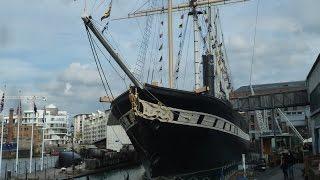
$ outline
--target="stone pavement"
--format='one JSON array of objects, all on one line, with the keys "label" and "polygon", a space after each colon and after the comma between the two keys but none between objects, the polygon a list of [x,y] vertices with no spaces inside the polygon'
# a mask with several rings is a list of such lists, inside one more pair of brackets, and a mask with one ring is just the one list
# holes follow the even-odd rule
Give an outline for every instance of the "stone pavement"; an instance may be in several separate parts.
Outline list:
[{"label": "stone pavement", "polygon": [[[284,179],[282,171],[282,170],[279,166],[274,168],[266,170],[266,171],[258,175],[255,179],[260,180],[282,180]],[[303,164],[295,164],[294,167],[294,180],[304,180],[304,177],[302,176]]]}]

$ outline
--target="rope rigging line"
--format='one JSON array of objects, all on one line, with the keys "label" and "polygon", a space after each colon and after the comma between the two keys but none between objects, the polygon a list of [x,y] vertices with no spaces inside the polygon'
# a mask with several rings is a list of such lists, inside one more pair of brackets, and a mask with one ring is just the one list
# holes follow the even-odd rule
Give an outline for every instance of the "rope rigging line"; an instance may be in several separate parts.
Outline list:
[{"label": "rope rigging line", "polygon": [[[148,70],[147,81],[145,82],[149,82],[149,77],[151,74],[150,82],[151,83],[153,79],[153,75],[152,74],[153,74],[154,64],[156,57],[154,54],[155,54],[155,47],[158,42],[158,38],[157,38],[160,31],[159,32],[159,27],[158,29],[157,26],[159,22],[159,16],[158,14],[155,18],[155,23],[153,23],[154,28],[152,29],[157,29],[158,31],[154,31],[152,37],[151,42],[152,42],[150,51],[149,52],[149,66]],[[152,71],[151,73],[150,75],[150,71]]]},{"label": "rope rigging line", "polygon": [[[106,0],[102,0],[100,3],[95,9],[96,11],[105,1]],[[93,6],[92,10],[94,8]]]},{"label": "rope rigging line", "polygon": [[117,74],[124,82],[127,88],[127,84],[125,80],[125,77],[123,76],[122,75],[115,67],[111,62],[109,57],[108,59],[107,56],[103,53],[102,49],[101,49],[96,41],[92,38],[92,40],[95,44],[101,53],[109,63],[110,64],[112,68]]},{"label": "rope rigging line", "polygon": [[[175,77],[176,81],[177,81],[179,77],[180,67],[182,56],[182,52],[184,48],[184,45],[186,33],[188,28],[189,16],[187,16],[186,22],[183,30],[181,30],[179,36],[180,40],[178,54],[177,61],[175,69],[176,69],[175,73]],[[184,14],[182,13],[181,17],[182,21],[181,25],[183,28],[183,22],[184,22],[183,18]],[[176,87],[177,89],[178,87],[178,83],[175,83]]]},{"label": "rope rigging line", "polygon": [[233,81],[231,69],[229,62],[229,61],[226,48],[225,46],[224,33],[223,35],[222,25],[220,17],[219,9],[217,7],[217,16],[218,22],[220,27],[221,39],[223,46],[225,58],[225,62],[227,63],[226,67],[228,75],[228,83],[230,83],[230,89],[233,89]]},{"label": "rope rigging line", "polygon": [[90,46],[94,59],[99,75],[101,81],[104,89],[107,96],[109,96],[109,94],[108,94],[106,86],[101,75],[101,74],[100,70],[96,61],[96,55],[93,50],[93,46],[92,48],[93,45],[91,41],[91,38],[90,33],[86,25],[86,29],[89,42]]},{"label": "rope rigging line", "polygon": [[260,0],[257,0],[256,12],[255,23],[254,33],[253,46],[251,62],[250,75],[249,83],[251,90],[252,88],[252,82],[253,66],[255,54],[256,37],[256,32],[258,19],[259,11],[259,6]]},{"label": "rope rigging line", "polygon": [[96,4],[98,0],[95,0],[93,5],[91,9],[91,14],[93,14],[93,11]]},{"label": "rope rigging line", "polygon": [[[100,61],[98,54],[96,50],[95,45],[93,45],[93,48],[94,52],[96,55],[99,66],[102,73],[105,81],[107,84],[107,86],[110,92],[112,98],[114,99],[113,93],[112,92],[108,81],[105,74]],[[91,41],[93,41],[93,39],[90,33],[89,34],[91,38]]]},{"label": "rope rigging line", "polygon": [[[152,23],[154,19],[154,16],[147,16],[146,18],[145,27],[143,32],[141,41],[139,45],[138,55],[136,60],[134,68],[133,73],[139,81],[143,82],[145,66],[146,57],[147,57],[148,48],[150,41],[150,37],[151,33]],[[155,3],[154,1],[153,1],[149,3],[150,8],[154,7]]]},{"label": "rope rigging line", "polygon": [[[185,84],[186,80],[186,75],[187,77],[186,72],[187,72],[186,69],[187,71],[189,53],[190,52],[192,51],[189,51],[190,43],[191,36],[191,32],[187,33],[189,34],[187,42],[187,52],[185,62],[185,66],[184,73],[183,78],[184,76],[183,84],[183,88],[185,88],[186,82]],[[191,28],[189,28],[189,31],[191,31]]]},{"label": "rope rigging line", "polygon": [[[157,66],[155,67],[157,71],[158,77],[159,75],[160,84],[163,84],[163,79],[164,73],[163,69],[164,61],[163,59],[164,55],[164,51],[163,49],[165,48],[164,43],[164,22],[163,13],[162,11],[159,15],[160,19],[159,17],[160,22],[159,26],[159,37],[157,43],[158,51],[160,55],[160,57],[158,57]],[[162,3],[163,5],[163,0]],[[157,57],[156,55],[155,57]]]},{"label": "rope rigging line", "polygon": [[[95,49],[94,45],[92,41],[93,41],[93,39],[91,35],[87,26],[85,26],[86,28],[88,38],[92,53],[93,53],[95,62],[98,70],[101,81],[103,85],[105,91],[108,96],[108,94],[107,89],[105,85],[104,81],[101,74],[99,66],[97,62],[98,56],[95,50]],[[157,98],[149,91],[145,89],[147,93],[151,95],[151,97],[155,99],[158,102],[164,105],[161,101]],[[111,93],[112,94],[109,84],[106,82],[108,86],[108,88]],[[137,83],[139,83],[143,86],[144,85],[140,82]],[[117,106],[118,111],[120,112],[119,108]],[[106,81],[106,77],[104,75],[104,77]],[[114,98],[113,94],[112,97]],[[103,69],[102,70],[103,72]]]},{"label": "rope rigging line", "polygon": [[135,13],[143,8],[150,0],[148,0],[145,2],[139,7],[134,11],[132,11],[128,14],[132,14]]},{"label": "rope rigging line", "polygon": [[[98,67],[100,66],[102,73],[103,71],[104,78],[107,84],[109,90],[113,99],[114,99],[114,97],[111,90],[108,82],[106,78],[99,59],[98,56],[98,54],[96,52],[95,47],[92,41],[94,40],[91,35],[86,25],[86,29],[90,45],[94,58],[99,74],[101,80],[105,91],[107,95],[108,96],[109,96],[105,85],[99,69],[100,68]],[[111,127],[118,140],[119,140],[122,145],[123,145],[123,144],[115,132],[112,127]],[[120,113],[120,109],[117,104],[116,107],[117,109]],[[99,66],[98,66],[97,60],[99,62]],[[106,147],[107,145],[107,140],[106,142]]]},{"label": "rope rigging line", "polygon": [[[114,69],[118,74],[120,78],[124,81],[125,86],[128,87],[126,80],[126,78],[121,76],[121,73],[119,73],[111,62],[110,59],[111,55],[110,57],[110,54],[108,59],[107,57],[103,52],[99,46],[96,44],[99,44],[94,41],[97,46],[98,47],[100,51],[105,57],[109,62]],[[117,42],[114,39],[112,35],[109,31],[106,32],[109,32],[109,34],[116,47],[115,49],[112,45],[112,48],[115,50],[119,49],[117,50],[119,51],[118,54],[119,56],[124,57],[121,55],[122,53],[118,45],[117,46]],[[103,26],[99,22],[93,19],[92,23],[93,23],[96,27],[98,23],[99,26]],[[108,40],[104,33],[102,33],[101,33],[105,40],[108,41]],[[127,66],[128,63],[124,60],[124,62]],[[102,31],[103,32],[104,32],[105,28],[104,30],[105,26]],[[106,27],[108,24],[107,22],[107,24]],[[123,59],[125,58],[121,58]]]},{"label": "rope rigging line", "polygon": [[[103,85],[105,91],[107,95],[109,90],[113,99],[114,99],[114,97],[109,84],[106,77],[99,59],[95,46],[94,38],[92,36],[87,26],[85,25],[87,33],[87,34],[89,41],[90,47],[93,54],[94,58],[99,74],[101,81]],[[163,103],[155,96],[148,90],[144,88],[143,90],[145,90],[146,94],[149,98],[153,99],[158,102],[158,104],[166,108],[169,108]],[[117,104],[116,103],[116,107],[119,113],[123,115],[120,110]],[[144,85],[140,82],[137,82],[142,86]],[[107,84],[108,89],[107,91],[107,89],[105,83]],[[172,113],[177,114],[176,112],[172,112]],[[103,74],[103,78],[102,76]]]},{"label": "rope rigging line", "polygon": [[[122,57],[122,59],[124,59],[124,62],[127,66],[128,64],[123,57],[122,55],[123,53],[121,51],[117,42],[110,32],[111,31],[105,31],[109,33],[108,34],[113,42],[115,46],[114,48],[113,46],[111,47],[115,50],[118,50],[118,55]],[[92,20],[91,18],[92,22],[95,26],[99,25],[101,27],[106,27],[104,26],[99,22],[92,18]],[[110,42],[107,38],[104,33],[101,33],[104,38]],[[104,30],[101,31],[105,32]],[[107,25],[109,25],[108,22]]]}]

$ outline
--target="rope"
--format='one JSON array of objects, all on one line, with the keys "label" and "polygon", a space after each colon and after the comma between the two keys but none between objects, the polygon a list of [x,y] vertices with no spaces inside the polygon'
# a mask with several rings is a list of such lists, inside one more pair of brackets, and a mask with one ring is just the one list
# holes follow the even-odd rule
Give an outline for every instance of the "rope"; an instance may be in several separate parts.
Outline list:
[{"label": "rope", "polygon": [[[94,45],[93,42],[94,40],[91,35],[87,27],[86,28],[86,29],[90,45],[92,52],[94,57],[95,63],[97,67],[101,81],[103,85],[105,91],[107,95],[108,96],[109,96],[104,82],[100,72],[101,70],[105,81],[107,84],[109,90],[111,94],[111,96],[114,100],[114,97],[109,84],[106,78],[105,74],[103,70],[98,56]],[[120,140],[118,136],[115,132],[113,128],[111,127],[112,130],[121,144],[122,146],[123,144],[121,140]],[[118,111],[119,111],[119,107],[117,106]]]},{"label": "rope", "polygon": [[250,81],[249,79],[251,90],[252,88],[252,80],[253,66],[255,53],[256,37],[257,21],[258,20],[259,6],[260,0],[258,0],[257,3],[256,10],[255,25],[254,32],[253,47],[253,51],[251,61],[250,76]]},{"label": "rope", "polygon": [[106,59],[108,61],[112,68],[124,82],[127,87],[127,85],[125,80],[125,76],[124,78],[121,74],[115,67],[111,62],[109,58],[106,57],[108,56],[106,56],[98,45],[98,43],[92,38],[93,41],[101,53]]},{"label": "rope", "polygon": [[95,0],[93,5],[91,9],[91,14],[93,14],[93,11],[95,6],[97,2],[97,0]]},{"label": "rope", "polygon": [[[177,61],[175,69],[175,79],[176,83],[175,84],[176,88],[178,88],[178,82],[177,82],[179,78],[180,66],[182,56],[182,52],[184,48],[184,45],[186,33],[188,28],[189,16],[187,16],[186,22],[184,27],[182,28],[185,28],[181,30],[180,33],[179,38],[181,34],[182,36],[180,40],[179,46],[178,55]],[[182,18],[182,22],[181,24],[183,27],[184,20]],[[185,15],[182,12],[181,16]]]},{"label": "rope", "polygon": [[87,26],[86,25],[86,30],[90,46],[94,59],[99,75],[100,78],[104,89],[107,96],[109,96],[107,90],[107,89],[104,82],[102,77],[101,74],[101,73],[96,60],[96,54],[94,53],[92,41],[89,31]]},{"label": "rope", "polygon": [[[100,1],[102,2],[94,9],[96,10],[106,1],[104,0]],[[96,3],[95,2],[95,4],[96,4]],[[92,9],[93,9],[93,8],[92,7]]]},{"label": "rope", "polygon": [[[153,36],[152,34],[151,42],[154,42],[151,44],[151,48],[149,52],[149,63],[147,79],[146,83],[147,81],[148,83],[150,74],[151,69],[153,69],[154,68],[154,62],[155,58],[154,53],[154,49],[155,45],[158,40],[158,38],[157,38],[159,34],[157,31],[153,31]],[[156,16],[155,21],[156,22],[152,25],[155,27],[151,29],[157,29],[159,30],[159,28],[157,28],[157,26],[159,22],[158,18],[160,17],[158,16]],[[152,78],[150,78],[151,81],[149,82],[152,82]],[[152,68],[151,68],[152,64],[153,66]]]},{"label": "rope", "polygon": [[135,13],[144,7],[150,0],[148,0],[144,3],[134,11],[130,12],[132,13]]},{"label": "rope", "polygon": [[[103,74],[109,90],[111,94],[112,98],[114,98],[114,97],[111,90],[110,86],[107,80],[101,65],[100,62],[98,55],[95,49],[95,47],[93,43],[93,39],[91,35],[87,26],[85,26],[86,28],[87,34],[89,41],[92,52],[94,56],[94,58],[99,74],[101,80],[105,91],[108,96],[106,85],[105,87],[105,85],[100,71],[102,71]],[[150,97],[148,98],[152,98],[164,107],[169,108],[163,103],[148,90],[144,88],[145,92],[146,90],[146,95]],[[117,104],[116,106],[117,110],[121,113],[120,109]],[[144,85],[140,82],[137,82],[142,86]],[[178,114],[174,112],[172,112],[175,114]],[[100,69],[99,67],[100,65]]]},{"label": "rope", "polygon": [[[187,52],[185,62],[185,66],[184,73],[183,77],[184,77],[183,83],[183,87],[185,88],[186,82],[186,72],[188,64],[188,59],[190,50],[189,52],[189,49],[190,45],[191,33],[190,32],[188,33],[189,35],[187,42]],[[188,31],[191,31],[191,27],[190,30]]]},{"label": "rope", "polygon": [[225,46],[224,33],[223,35],[222,24],[220,19],[220,15],[218,7],[217,10],[217,17],[220,28],[221,38],[222,44],[223,42],[223,48],[225,57],[226,67],[228,75],[228,83],[232,84],[230,88],[233,89],[233,81],[231,69],[229,62],[229,61],[226,48]]},{"label": "rope", "polygon": [[[106,77],[100,61],[95,48],[95,46],[93,43],[93,48],[95,55],[96,53],[96,58],[95,60],[98,70],[100,66],[100,71],[102,72],[104,79],[110,92],[112,98],[114,99],[114,97],[109,84]],[[94,42],[94,41],[90,33],[89,34],[89,35],[91,39],[92,42]],[[98,68],[97,61],[99,65],[99,66]],[[101,73],[100,76],[101,78]]]}]

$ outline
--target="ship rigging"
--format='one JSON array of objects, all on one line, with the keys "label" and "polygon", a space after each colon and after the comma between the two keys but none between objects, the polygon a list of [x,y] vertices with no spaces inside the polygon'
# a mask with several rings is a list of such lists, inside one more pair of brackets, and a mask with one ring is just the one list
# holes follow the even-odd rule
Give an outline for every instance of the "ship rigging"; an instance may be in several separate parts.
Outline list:
[{"label": "ship rigging", "polygon": [[[241,0],[214,0],[200,1],[192,0],[183,4],[173,5],[171,0],[168,0],[167,7],[155,8],[146,10],[136,11],[127,17],[140,17],[145,15],[168,14],[167,26],[168,30],[167,40],[168,58],[168,88],[155,85],[142,84],[145,55],[139,57],[135,73],[131,72],[122,59],[96,26],[95,20],[90,15],[84,15],[82,19],[85,25],[93,56],[107,95],[109,90],[112,96],[111,109],[111,114],[119,121],[126,131],[142,161],[149,177],[166,176],[173,176],[195,172],[205,172],[240,160],[242,154],[247,152],[249,145],[248,127],[241,115],[234,111],[227,101],[229,93],[232,89],[231,80],[223,40],[223,36],[219,30],[219,11],[215,6],[212,14],[212,5],[239,2]],[[94,35],[124,72],[134,85],[117,97],[113,95],[105,74],[103,70],[96,50],[97,44],[91,33]],[[194,86],[193,91],[177,90],[181,60],[184,41],[187,33],[193,35]],[[193,26],[192,33],[187,32],[189,17],[184,20],[184,14],[181,14],[181,20],[179,36],[180,40],[176,64],[174,61],[174,46],[172,20],[173,12],[183,11],[187,10],[187,16],[192,16]],[[157,44],[158,51],[162,51],[164,46],[163,41],[163,31],[161,30],[159,37],[161,43]],[[158,70],[163,71],[164,56],[162,53],[158,61],[161,65]],[[143,43],[148,43],[148,37],[143,39]],[[145,35],[149,36],[150,32],[146,28]],[[110,15],[111,8],[105,14]],[[159,25],[163,27],[163,19]]]}]

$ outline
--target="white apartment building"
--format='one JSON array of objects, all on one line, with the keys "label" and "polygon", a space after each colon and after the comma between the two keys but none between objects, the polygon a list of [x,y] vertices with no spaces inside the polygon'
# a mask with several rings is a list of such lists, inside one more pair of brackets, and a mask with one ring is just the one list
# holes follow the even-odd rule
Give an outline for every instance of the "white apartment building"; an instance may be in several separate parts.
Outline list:
[{"label": "white apartment building", "polygon": [[66,144],[68,139],[67,134],[68,120],[67,122],[68,116],[67,111],[59,111],[58,108],[51,104],[52,105],[50,105],[46,107],[45,124],[45,129],[46,127],[45,134],[45,141],[50,145],[57,145]]},{"label": "white apartment building", "polygon": [[[45,107],[46,111],[43,110],[38,107],[37,114],[35,115],[33,110],[24,110],[22,114],[22,118],[21,123],[24,124],[29,124],[34,123],[36,127],[37,126],[41,126],[42,128],[43,124],[45,128],[45,132],[44,136],[46,145],[51,145],[55,146],[62,145],[67,143],[67,127],[68,121],[67,123],[68,116],[67,111],[59,111],[57,107],[52,104],[49,105]],[[15,115],[14,114],[13,120],[14,118],[14,123],[16,123],[19,116]],[[9,118],[7,115],[5,119],[7,123]],[[44,112],[46,112],[45,116],[43,116]]]},{"label": "white apartment building", "polygon": [[83,141],[83,134],[84,128],[83,123],[84,123],[86,118],[88,118],[90,114],[78,114],[73,117],[73,122],[74,128],[73,130],[76,144],[77,143],[82,143]]},{"label": "white apartment building", "polygon": [[116,151],[120,151],[120,150],[124,144],[131,144],[131,142],[125,131],[122,127],[122,126],[115,122],[114,119],[112,122],[109,117],[110,111],[111,110],[107,110],[104,112],[100,111],[96,111],[96,112],[91,114],[87,117],[85,119],[83,123],[83,133],[82,135],[83,139],[83,143],[88,144],[93,144],[93,143],[101,140],[106,139],[107,145],[107,149],[115,150]]},{"label": "white apartment building", "polygon": [[106,131],[107,119],[109,114],[107,114],[104,112],[98,110],[94,113],[90,114],[87,118],[85,118],[83,125],[83,142],[86,144],[91,144],[97,141],[101,140],[106,137]]}]

